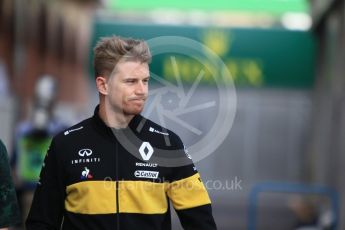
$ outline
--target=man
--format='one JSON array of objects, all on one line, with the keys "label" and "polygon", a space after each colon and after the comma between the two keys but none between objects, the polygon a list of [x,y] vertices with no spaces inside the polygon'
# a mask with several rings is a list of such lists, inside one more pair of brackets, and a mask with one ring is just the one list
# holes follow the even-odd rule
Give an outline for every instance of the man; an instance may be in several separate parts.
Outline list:
[{"label": "man", "polygon": [[93,117],[83,121],[55,137],[48,151],[26,225],[28,230],[51,229],[77,229],[164,230],[171,229],[170,207],[169,200],[173,203],[184,229],[212,230],[217,228],[212,216],[209,196],[188,154],[184,152],[183,144],[177,135],[140,115],[148,95],[149,65],[152,57],[145,41],[117,37],[113,36],[99,41],[94,50],[94,58],[95,78],[100,100]]},{"label": "man", "polygon": [[20,217],[18,205],[15,191],[11,176],[6,148],[0,139],[0,230],[7,230],[9,226],[12,226],[20,222]]}]

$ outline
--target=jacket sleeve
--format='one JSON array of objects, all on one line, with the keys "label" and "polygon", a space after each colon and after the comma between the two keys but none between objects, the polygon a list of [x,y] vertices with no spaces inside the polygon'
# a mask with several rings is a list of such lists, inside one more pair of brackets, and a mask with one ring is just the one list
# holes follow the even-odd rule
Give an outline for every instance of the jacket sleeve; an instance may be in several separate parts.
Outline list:
[{"label": "jacket sleeve", "polygon": [[172,168],[172,172],[169,184],[167,190],[167,194],[173,205],[182,225],[185,230],[213,230],[217,229],[212,213],[211,202],[207,191],[202,181],[200,176],[193,163],[190,156],[178,137],[179,144],[178,145],[182,153],[186,158],[187,165]]},{"label": "jacket sleeve", "polygon": [[28,217],[26,221],[26,230],[51,230],[60,229],[62,221],[64,206],[65,191],[64,186],[62,181],[63,177],[62,173],[61,162],[59,162],[58,153],[56,149],[54,138],[49,148],[44,161],[40,175],[40,180],[37,185],[34,196],[31,208]]},{"label": "jacket sleeve", "polygon": [[7,151],[0,139],[0,228],[8,227],[16,224],[20,222],[20,215],[16,195],[15,191],[10,172],[8,161]]}]

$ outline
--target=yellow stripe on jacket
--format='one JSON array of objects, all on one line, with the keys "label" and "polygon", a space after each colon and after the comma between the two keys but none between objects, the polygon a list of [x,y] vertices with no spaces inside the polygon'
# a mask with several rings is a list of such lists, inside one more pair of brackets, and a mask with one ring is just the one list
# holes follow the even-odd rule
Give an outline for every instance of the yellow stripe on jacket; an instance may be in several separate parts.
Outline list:
[{"label": "yellow stripe on jacket", "polygon": [[[65,205],[67,211],[82,214],[111,214],[116,213],[116,197],[115,182],[109,181],[85,181],[68,186],[66,190],[67,194]],[[144,181],[119,181],[119,212],[122,213],[157,214],[162,214],[167,212],[168,208],[168,202],[166,192],[167,183],[156,183]]]},{"label": "yellow stripe on jacket", "polygon": [[[169,183],[157,183],[145,181],[119,181],[119,213],[126,213],[151,214],[162,214],[167,212],[168,208],[168,202],[167,195],[171,200],[176,210],[182,210],[212,203],[204,186],[200,179],[200,175],[197,173],[193,176]],[[65,201],[65,207],[67,211],[82,214],[111,214],[116,213],[116,197],[115,182],[111,181],[85,181],[70,185],[66,189],[67,195]]]},{"label": "yellow stripe on jacket", "polygon": [[199,173],[193,174],[193,176],[176,181],[170,184],[167,191],[168,196],[172,201],[173,205],[176,210],[180,210],[197,207],[203,205],[210,204],[211,202],[206,189],[201,180]]}]

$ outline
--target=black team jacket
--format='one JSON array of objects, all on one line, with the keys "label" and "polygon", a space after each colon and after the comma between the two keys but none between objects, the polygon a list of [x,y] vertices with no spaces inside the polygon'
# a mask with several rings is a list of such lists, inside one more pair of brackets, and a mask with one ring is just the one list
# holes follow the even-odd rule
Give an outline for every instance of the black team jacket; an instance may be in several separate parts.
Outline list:
[{"label": "black team jacket", "polygon": [[193,163],[180,138],[172,132],[137,114],[125,129],[110,129],[99,117],[97,107],[93,116],[70,128],[54,137],[45,159],[35,193],[32,205],[26,224],[27,230],[53,229],[74,230],[132,230],[136,229],[147,230],[171,230],[170,200],[178,215],[184,230],[215,230],[216,226],[212,215],[211,204],[208,194]]}]

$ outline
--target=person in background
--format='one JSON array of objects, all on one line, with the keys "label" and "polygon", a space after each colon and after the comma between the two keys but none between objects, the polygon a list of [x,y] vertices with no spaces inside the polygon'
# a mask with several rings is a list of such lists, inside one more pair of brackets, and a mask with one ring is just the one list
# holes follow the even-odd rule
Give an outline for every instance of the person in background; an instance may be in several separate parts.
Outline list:
[{"label": "person in background", "polygon": [[44,75],[36,82],[33,106],[29,119],[19,123],[16,129],[14,146],[13,149],[14,149],[11,160],[11,164],[14,174],[16,188],[22,214],[22,219],[25,220],[29,211],[37,182],[39,179],[39,174],[43,163],[44,157],[51,141],[52,137],[57,133],[66,127],[63,123],[56,119],[53,115],[57,89],[57,84],[54,78],[49,75]]},{"label": "person in background", "polygon": [[5,146],[0,139],[0,230],[8,229],[8,227],[13,226],[21,222],[18,204],[16,194],[12,180],[9,164],[7,151]]}]

